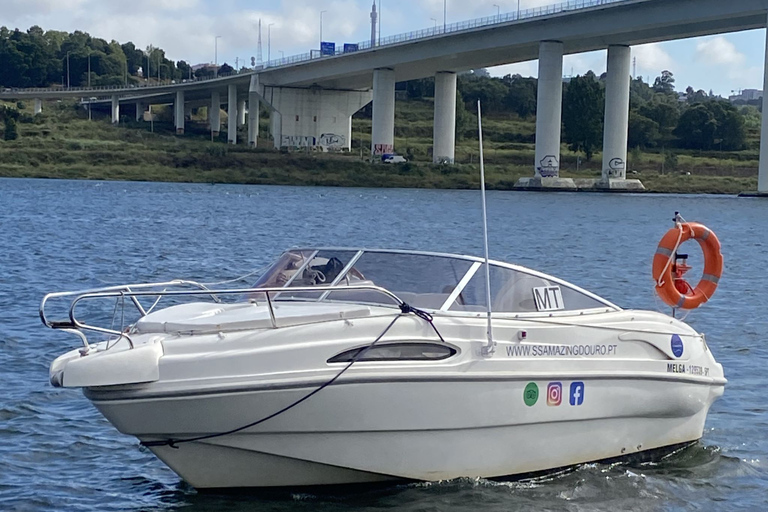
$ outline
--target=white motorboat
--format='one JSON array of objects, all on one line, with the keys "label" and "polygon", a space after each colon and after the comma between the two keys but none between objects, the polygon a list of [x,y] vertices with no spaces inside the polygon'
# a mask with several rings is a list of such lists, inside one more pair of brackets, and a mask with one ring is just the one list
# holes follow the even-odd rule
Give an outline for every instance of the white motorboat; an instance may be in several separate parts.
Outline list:
[{"label": "white motorboat", "polygon": [[[40,309],[44,324],[79,335],[84,346],[58,357],[49,369],[52,385],[78,388],[120,432],[134,436],[195,488],[299,486],[520,475],[678,446],[701,438],[709,406],[723,393],[726,380],[703,335],[676,318],[652,311],[626,310],[565,281],[512,264],[489,262],[491,314],[487,312],[485,258],[403,251],[333,249],[298,249],[285,252],[252,288],[213,290],[187,280],[46,295]],[[93,317],[95,301],[107,301],[119,325],[125,307],[138,313],[127,325],[109,326],[110,316]],[[56,298],[70,300],[69,319],[52,322],[45,313]],[[87,332],[106,333],[108,340],[91,344]]]}]

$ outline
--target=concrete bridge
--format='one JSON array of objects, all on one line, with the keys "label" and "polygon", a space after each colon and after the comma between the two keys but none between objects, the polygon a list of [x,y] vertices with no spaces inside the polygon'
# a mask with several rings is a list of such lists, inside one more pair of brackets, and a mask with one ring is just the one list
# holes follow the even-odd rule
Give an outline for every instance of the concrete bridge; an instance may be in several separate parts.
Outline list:
[{"label": "concrete bridge", "polygon": [[[435,101],[433,157],[435,162],[454,161],[456,76],[461,71],[539,59],[538,102],[534,177],[522,181],[520,188],[577,188],[572,180],[559,179],[562,93],[563,55],[608,49],[603,162],[603,177],[595,186],[610,189],[630,189],[643,186],[626,177],[631,51],[633,45],[762,28],[768,26],[768,0],[572,0],[564,3],[388,37],[377,44],[361,43],[356,51],[320,57],[308,54],[272,61],[254,71],[213,79],[137,88],[60,90],[45,89],[0,91],[0,99],[35,99],[35,109],[40,109],[40,99],[69,97],[92,98],[106,97],[111,106],[113,123],[118,121],[121,104],[135,104],[138,119],[148,104],[173,104],[177,133],[183,133],[185,113],[195,105],[211,105],[209,122],[214,135],[220,130],[220,106],[227,104],[229,142],[237,143],[237,125],[249,124],[248,144],[257,145],[259,108],[247,108],[261,103],[271,111],[271,131],[275,146],[324,146],[349,148],[351,143],[351,116],[373,100],[372,155],[378,155],[394,151],[395,82],[435,76]],[[768,193],[768,116],[763,117],[758,191]],[[768,95],[764,100],[764,112],[768,112]]]}]

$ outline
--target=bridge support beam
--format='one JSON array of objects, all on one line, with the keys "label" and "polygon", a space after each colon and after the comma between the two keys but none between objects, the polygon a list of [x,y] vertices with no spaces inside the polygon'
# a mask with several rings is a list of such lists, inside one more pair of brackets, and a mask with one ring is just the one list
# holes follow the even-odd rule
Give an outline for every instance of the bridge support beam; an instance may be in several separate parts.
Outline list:
[{"label": "bridge support beam", "polygon": [[259,82],[259,74],[254,74],[251,78],[249,89],[248,102],[248,145],[253,148],[257,147],[258,143],[260,108],[260,95],[263,91]]},{"label": "bridge support beam", "polygon": [[266,87],[263,95],[266,103],[269,108],[272,121],[272,131],[276,148],[316,148],[322,151],[347,151],[351,150],[352,128],[352,115],[371,101],[371,93],[367,91],[353,91],[313,88],[304,89],[292,88]]},{"label": "bridge support beam", "polygon": [[562,93],[563,43],[554,41],[545,41],[540,43],[538,85],[537,116],[535,150],[535,178],[559,178],[561,133]]},{"label": "bridge support beam", "polygon": [[576,185],[572,179],[563,179],[559,177],[560,165],[560,147],[561,139],[563,83],[562,79],[563,59],[563,43],[558,41],[541,41],[539,51],[539,64],[536,133],[535,148],[535,174],[533,178],[521,178],[513,188],[523,190],[545,190],[549,189],[564,190],[576,190]]},{"label": "bridge support beam", "polygon": [[626,169],[630,96],[631,64],[631,50],[629,46],[616,46],[608,47],[607,78],[606,82],[604,135],[603,150],[602,175],[604,181],[611,179],[626,179]]},{"label": "bridge support beam", "polygon": [[227,126],[228,140],[229,144],[236,144],[237,142],[238,103],[237,86],[231,83],[228,87],[228,104],[227,108],[228,120]]},{"label": "bridge support beam", "polygon": [[146,110],[146,105],[142,102],[138,102],[135,104],[136,110],[135,120],[138,122],[144,120],[144,114]]},{"label": "bridge support beam", "polygon": [[454,72],[441,72],[436,74],[435,79],[434,112],[433,153],[433,163],[454,163],[455,155],[456,120],[456,106],[457,76]]},{"label": "bridge support beam", "polygon": [[185,126],[185,94],[183,90],[179,90],[176,94],[176,99],[174,104],[175,116],[175,126],[177,135],[184,134]]},{"label": "bridge support beam", "polygon": [[[762,102],[763,110],[760,146],[758,187],[758,194],[768,196],[768,115],[764,114],[768,112],[768,53],[766,53],[765,67],[764,72],[764,93]],[[766,52],[768,52],[768,37],[766,43]]]},{"label": "bridge support beam", "polygon": [[212,137],[214,138],[218,137],[220,133],[221,121],[220,113],[221,105],[220,93],[216,91],[211,92],[211,104],[208,115]]},{"label": "bridge support beam", "polygon": [[394,152],[394,128],[395,106],[395,72],[391,69],[375,69],[373,76],[373,99],[372,142],[371,153],[374,157]]},{"label": "bridge support beam", "polygon": [[238,100],[237,115],[238,123],[238,127],[246,126],[246,98],[244,97]]},{"label": "bridge support beam", "polygon": [[254,148],[257,147],[258,142],[258,138],[260,115],[260,108],[259,97],[257,93],[253,92],[249,93],[248,106],[248,142],[249,146]]},{"label": "bridge support beam", "polygon": [[118,124],[119,122],[120,111],[119,98],[117,95],[113,95],[111,99],[111,119],[113,124]]},{"label": "bridge support beam", "polygon": [[42,111],[42,100],[40,99],[34,99],[34,115],[39,115]]}]

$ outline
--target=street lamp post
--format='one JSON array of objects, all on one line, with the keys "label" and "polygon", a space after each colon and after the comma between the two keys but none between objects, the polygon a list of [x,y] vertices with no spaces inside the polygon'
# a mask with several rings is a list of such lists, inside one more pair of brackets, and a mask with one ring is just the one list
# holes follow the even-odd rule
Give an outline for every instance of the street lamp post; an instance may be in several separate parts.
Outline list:
[{"label": "street lamp post", "polygon": [[497,10],[497,23],[500,19],[500,6],[496,4],[493,4],[494,8],[495,6]]},{"label": "street lamp post", "polygon": [[223,36],[215,36],[215,63],[214,68],[215,76],[217,79],[218,75],[218,40]]},{"label": "street lamp post", "polygon": [[323,14],[327,12],[326,10],[322,10],[320,13],[320,44],[321,50],[322,52],[323,32]]},{"label": "street lamp post", "polygon": [[444,27],[443,32],[445,33],[447,29],[447,0],[444,0]]},{"label": "street lamp post", "polygon": [[437,30],[437,19],[433,18],[430,18],[430,20],[434,22],[434,31],[436,34]]},{"label": "street lamp post", "polygon": [[519,21],[520,15],[520,0],[518,0],[517,4],[517,18]]},{"label": "street lamp post", "polygon": [[68,90],[71,86],[70,81],[70,52],[68,50],[66,60],[67,58],[67,86]]},{"label": "street lamp post", "polygon": [[276,23],[272,23],[268,24],[268,57],[267,61],[268,65],[271,58],[271,27]]}]

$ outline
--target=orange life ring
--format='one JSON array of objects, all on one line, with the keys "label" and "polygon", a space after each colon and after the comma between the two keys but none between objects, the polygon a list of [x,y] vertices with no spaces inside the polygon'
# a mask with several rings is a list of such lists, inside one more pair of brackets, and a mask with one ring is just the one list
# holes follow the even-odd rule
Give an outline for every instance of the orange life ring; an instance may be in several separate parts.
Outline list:
[{"label": "orange life ring", "polygon": [[[653,277],[656,283],[656,291],[662,300],[671,307],[689,310],[697,308],[709,300],[715,292],[723,272],[723,259],[720,242],[714,233],[702,224],[691,222],[684,222],[669,230],[664,236],[659,244],[653,260]],[[675,258],[675,252],[682,243],[692,239],[696,240],[703,250],[705,263],[702,279],[689,293],[681,293],[676,285],[676,280],[673,275],[673,266]]]}]

